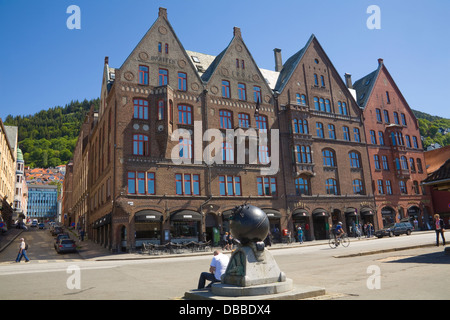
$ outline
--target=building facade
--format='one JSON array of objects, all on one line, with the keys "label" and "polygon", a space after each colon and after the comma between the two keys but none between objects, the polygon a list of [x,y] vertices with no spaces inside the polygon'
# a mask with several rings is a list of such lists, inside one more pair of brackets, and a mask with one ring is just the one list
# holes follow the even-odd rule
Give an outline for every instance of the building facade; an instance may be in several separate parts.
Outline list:
[{"label": "building facade", "polygon": [[429,191],[421,187],[421,181],[427,178],[423,149],[417,120],[386,67],[382,59],[378,59],[378,69],[354,83],[353,87],[357,93],[357,101],[364,114],[364,121],[372,179],[372,186],[374,190],[378,221],[380,226],[385,226],[403,219],[418,221],[419,227],[423,227],[433,214],[433,207]]},{"label": "building facade", "polygon": [[3,124],[2,120],[0,118],[0,210],[1,216],[0,223],[4,224],[8,228],[11,226],[13,217],[13,206],[15,187],[16,149],[17,141],[12,141],[8,135],[6,127]]},{"label": "building facade", "polygon": [[58,217],[58,186],[54,185],[49,185],[28,183],[28,195],[27,214],[27,218],[31,220],[36,219],[40,222],[51,221],[56,221]]},{"label": "building facade", "polygon": [[275,88],[276,102],[278,106],[281,134],[283,168],[286,192],[286,205],[295,227],[302,226],[308,239],[328,239],[330,227],[341,221],[349,234],[353,233],[355,225],[371,222],[377,226],[374,217],[375,208],[366,147],[366,141],[362,118],[362,113],[354,98],[337,72],[316,37],[312,35],[306,45],[281,66],[281,53],[279,49],[275,50],[276,69],[281,69],[277,84]]},{"label": "building facade", "polygon": [[[367,121],[372,103],[358,98],[360,81],[352,88],[350,75],[343,81],[315,36],[311,36],[306,45],[283,64],[280,49],[275,49],[275,71],[262,69],[257,66],[243,39],[240,28],[234,27],[231,40],[217,56],[184,49],[169,21],[166,9],[160,8],[158,18],[119,68],[110,67],[109,57],[105,58],[99,108],[92,108],[84,123],[74,152],[71,206],[66,208],[68,218],[82,227],[90,238],[114,251],[123,251],[139,247],[145,242],[163,244],[168,242],[205,241],[219,242],[221,235],[229,230],[229,218],[234,207],[246,203],[258,206],[268,214],[272,236],[280,242],[282,229],[294,232],[298,226],[304,227],[307,240],[327,238],[336,222],[342,221],[347,232],[352,234],[358,224],[372,223],[376,229],[384,226],[383,209],[388,199],[378,194],[372,174],[380,173],[372,168],[375,153],[387,149],[392,162],[403,156],[413,158],[416,169],[418,159],[423,162],[420,148],[388,147],[388,135],[400,133],[418,138],[417,123],[391,78],[386,76],[400,119],[404,115],[407,126],[382,125],[373,130]],[[411,216],[416,207],[423,213],[430,205],[424,195],[410,194],[391,206],[405,217]],[[404,181],[411,190],[422,177],[417,170],[413,172],[394,171],[399,181]],[[371,130],[382,131],[386,147],[370,144]]]}]

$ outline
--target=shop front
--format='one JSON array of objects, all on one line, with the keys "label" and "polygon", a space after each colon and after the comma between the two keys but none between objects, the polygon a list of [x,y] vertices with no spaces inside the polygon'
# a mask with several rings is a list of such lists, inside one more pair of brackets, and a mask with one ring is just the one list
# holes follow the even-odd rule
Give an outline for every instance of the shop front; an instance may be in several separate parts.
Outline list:
[{"label": "shop front", "polygon": [[134,218],[135,226],[135,247],[141,247],[143,243],[161,244],[161,228],[163,213],[153,210],[143,210],[136,213]]},{"label": "shop front", "polygon": [[297,241],[298,241],[298,236],[297,238],[298,232],[298,228],[301,227],[303,231],[303,240],[305,241],[309,241],[311,240],[310,227],[310,216],[307,210],[305,209],[295,209],[292,214],[292,218],[294,229],[294,235]]},{"label": "shop front", "polygon": [[355,237],[356,235],[356,228],[359,224],[360,223],[360,219],[358,214],[358,210],[355,208],[350,207],[345,210],[345,221],[346,231],[349,236],[351,236]]},{"label": "shop front", "polygon": [[281,242],[282,240],[281,227],[281,213],[277,210],[269,208],[267,208],[261,209],[266,213],[269,220],[270,226],[270,230],[272,237],[273,241],[277,242]]},{"label": "shop front", "polygon": [[190,210],[182,210],[174,212],[170,216],[170,236],[165,235],[164,242],[170,241],[174,243],[187,243],[192,241],[196,242],[200,241],[201,231],[201,227],[202,215],[198,212]]},{"label": "shop front", "polygon": [[314,210],[313,210],[312,214],[313,220],[313,225],[314,239],[317,240],[321,240],[326,239],[328,238],[329,224],[328,220],[330,215],[325,209],[319,208]]},{"label": "shop front", "polygon": [[421,214],[421,211],[419,207],[415,205],[413,205],[407,209],[408,217],[408,221],[413,225],[415,230],[418,230],[419,224],[419,218]]},{"label": "shop front", "polygon": [[396,222],[395,217],[396,213],[394,209],[390,207],[386,206],[381,209],[382,220],[383,224],[383,228],[384,228]]}]

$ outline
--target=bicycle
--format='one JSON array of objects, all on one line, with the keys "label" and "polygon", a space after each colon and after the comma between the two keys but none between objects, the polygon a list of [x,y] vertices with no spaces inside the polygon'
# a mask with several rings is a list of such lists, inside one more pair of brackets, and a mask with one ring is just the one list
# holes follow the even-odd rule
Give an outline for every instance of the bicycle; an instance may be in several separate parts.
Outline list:
[{"label": "bicycle", "polygon": [[347,234],[342,234],[342,236],[341,237],[337,237],[335,236],[329,239],[329,244],[330,248],[334,249],[341,245],[344,247],[348,247],[350,243],[350,239],[348,238]]}]

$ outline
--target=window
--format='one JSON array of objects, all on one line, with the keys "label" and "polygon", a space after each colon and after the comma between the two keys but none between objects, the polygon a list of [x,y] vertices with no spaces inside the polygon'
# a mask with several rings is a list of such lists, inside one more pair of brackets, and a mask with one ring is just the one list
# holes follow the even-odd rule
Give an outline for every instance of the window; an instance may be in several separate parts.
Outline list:
[{"label": "window", "polygon": [[391,195],[393,194],[392,189],[391,182],[392,181],[388,180],[386,182],[386,194]]},{"label": "window", "polygon": [[179,174],[175,174],[176,192],[177,195],[200,195],[200,182],[199,175],[197,174],[183,174],[177,173]]},{"label": "window", "polygon": [[225,196],[240,196],[242,195],[241,186],[241,178],[238,176],[230,176],[220,175],[219,178],[220,195]]},{"label": "window", "polygon": [[326,188],[326,194],[331,195],[338,195],[337,183],[335,179],[329,178],[331,179],[327,179],[325,184]]},{"label": "window", "polygon": [[402,170],[408,170],[408,165],[407,158],[405,156],[401,156],[401,166]]},{"label": "window", "polygon": [[336,139],[336,137],[335,126],[333,124],[329,124],[328,127],[329,138],[332,139]]},{"label": "window", "polygon": [[388,110],[385,110],[383,111],[384,115],[384,119],[385,123],[390,123],[389,114]]},{"label": "window", "polygon": [[321,98],[319,100],[320,111],[326,112],[324,111],[326,111],[325,107],[324,100],[325,99]]},{"label": "window", "polygon": [[249,114],[243,113],[239,113],[238,115],[239,123],[239,127],[244,128],[249,128],[250,126],[250,118]]},{"label": "window", "polygon": [[149,152],[148,136],[141,134],[134,134],[133,137],[133,155],[137,155],[146,156],[150,153]]},{"label": "window", "polygon": [[379,144],[381,145],[385,145],[384,140],[384,135],[382,131],[379,131],[378,134],[379,140]]},{"label": "window", "polygon": [[168,84],[168,70],[164,69],[159,69],[158,77],[159,81],[159,86],[163,86]]},{"label": "window", "polygon": [[319,86],[318,75],[316,74],[314,74],[314,82],[315,86]]},{"label": "window", "polygon": [[324,87],[325,87],[325,80],[323,75],[320,76],[321,80],[321,86]]},{"label": "window", "polygon": [[261,103],[261,88],[259,86],[255,86],[253,87],[254,97],[254,101],[256,102],[260,101]]},{"label": "window", "polygon": [[178,90],[182,91],[186,91],[187,89],[187,75],[186,73],[178,72]]},{"label": "window", "polygon": [[419,186],[418,181],[413,181],[413,190],[415,194],[420,194]]},{"label": "window", "polygon": [[423,173],[422,162],[420,158],[417,158],[416,161],[417,165],[417,169],[418,173]]},{"label": "window", "polygon": [[418,143],[417,137],[415,136],[413,136],[413,142],[414,148],[417,148],[415,149],[419,148]]},{"label": "window", "polygon": [[322,151],[323,162],[323,166],[328,167],[336,167],[335,156],[334,150],[326,149]]},{"label": "window", "polygon": [[320,111],[319,100],[317,97],[314,97],[314,100],[313,98],[314,102],[315,110],[318,111]]},{"label": "window", "polygon": [[383,170],[388,171],[389,171],[389,167],[388,163],[387,156],[384,156],[383,154],[382,159],[382,164]]},{"label": "window", "polygon": [[312,158],[311,147],[309,146],[303,146],[297,145],[296,147],[295,145],[296,157],[296,161],[299,163],[312,163]]},{"label": "window", "polygon": [[149,67],[147,66],[140,65],[139,68],[139,84],[146,85],[150,84],[149,83]]},{"label": "window", "polygon": [[187,138],[180,138],[179,141],[179,157],[182,159],[192,159],[192,140]]},{"label": "window", "polygon": [[407,124],[405,114],[401,113],[401,117],[402,125],[407,126]]},{"label": "window", "polygon": [[230,98],[230,83],[231,82],[224,80],[222,82],[222,97],[226,98]]},{"label": "window", "polygon": [[309,183],[308,178],[304,177],[300,177],[296,179],[295,180],[296,195],[310,195],[309,189]]},{"label": "window", "polygon": [[233,127],[232,117],[232,113],[230,111],[226,110],[221,110],[219,111],[220,119],[220,128],[225,129],[232,129]]},{"label": "window", "polygon": [[162,53],[162,43],[160,42],[158,42],[158,52],[161,53]]},{"label": "window", "polygon": [[192,124],[192,108],[191,106],[183,105],[178,105],[178,120],[179,124]]},{"label": "window", "polygon": [[223,142],[222,145],[222,156],[223,154],[222,160],[225,162],[234,162],[234,150],[233,145],[227,142]]},{"label": "window", "polygon": [[343,136],[344,140],[349,141],[350,141],[350,139],[349,128],[345,126],[343,128]]},{"label": "window", "polygon": [[374,130],[370,130],[371,143],[376,145],[377,144],[375,132]]},{"label": "window", "polygon": [[306,97],[303,93],[300,97],[300,104],[302,105],[306,105]]},{"label": "window", "polygon": [[330,100],[326,99],[325,100],[325,111],[330,113],[331,111],[331,107]]},{"label": "window", "polygon": [[354,141],[359,142],[361,142],[360,133],[360,132],[359,128],[354,128]]},{"label": "window", "polygon": [[350,152],[349,154],[350,164],[351,168],[361,168],[360,157],[359,153],[355,152]]},{"label": "window", "polygon": [[158,120],[164,120],[165,108],[164,100],[159,100],[158,103],[158,117],[157,115]]},{"label": "window", "polygon": [[378,155],[374,155],[374,161],[375,169],[377,170],[381,170],[380,164],[379,157]]},{"label": "window", "polygon": [[148,120],[148,101],[143,99],[135,99],[133,100],[134,104],[134,118],[137,119],[141,119]]},{"label": "window", "polygon": [[268,121],[266,116],[262,115],[257,115],[259,116],[255,116],[256,126],[256,128],[264,132],[267,130],[268,126]]},{"label": "window", "polygon": [[155,173],[135,172],[130,171],[127,175],[128,183],[128,194],[155,194]]},{"label": "window", "polygon": [[169,52],[169,46],[167,42],[165,45],[165,53],[168,54]]},{"label": "window", "polygon": [[377,108],[376,111],[376,116],[377,122],[382,122],[381,110]]},{"label": "window", "polygon": [[395,124],[399,125],[400,124],[398,114],[399,113],[395,112],[393,113],[394,117],[394,120]]},{"label": "window", "polygon": [[323,124],[319,122],[317,122],[316,125],[316,129],[317,137],[322,138],[324,138],[324,135]]},{"label": "window", "polygon": [[408,135],[405,136],[406,140],[406,145],[409,149],[410,148],[412,147],[411,142],[410,136]]},{"label": "window", "polygon": [[391,101],[390,100],[389,92],[387,90],[386,92],[386,98],[387,104],[390,104]]},{"label": "window", "polygon": [[238,83],[238,99],[244,101],[246,101],[246,85],[242,83]]},{"label": "window", "polygon": [[262,164],[267,164],[270,162],[269,159],[269,150],[267,145],[258,145],[258,154],[259,162]]},{"label": "window", "polygon": [[302,120],[303,119],[295,119],[293,120],[294,124],[294,133],[308,134],[308,123],[306,119]]},{"label": "window", "polygon": [[131,194],[135,194],[136,192],[136,183],[135,179],[136,177],[136,173],[134,172],[128,172],[128,193]]},{"label": "window", "polygon": [[404,181],[400,181],[399,183],[400,193],[403,194],[407,194],[407,192],[406,183]]},{"label": "window", "polygon": [[147,193],[150,194],[155,194],[155,173],[147,173]]},{"label": "window", "polygon": [[415,172],[416,170],[414,158],[410,158],[409,160],[410,162],[410,166],[411,172]]},{"label": "window", "polygon": [[338,105],[339,113],[343,115],[348,115],[348,112],[347,107],[345,102],[338,101]]},{"label": "window", "polygon": [[383,181],[384,180],[377,180],[378,192],[380,194],[384,194]]},{"label": "window", "polygon": [[352,183],[353,189],[353,193],[356,194],[364,194],[362,182],[362,180],[358,179],[354,179]]},{"label": "window", "polygon": [[257,177],[257,185],[258,195],[261,196],[276,196],[277,194],[277,188],[276,179],[277,178],[264,176],[265,177]]}]

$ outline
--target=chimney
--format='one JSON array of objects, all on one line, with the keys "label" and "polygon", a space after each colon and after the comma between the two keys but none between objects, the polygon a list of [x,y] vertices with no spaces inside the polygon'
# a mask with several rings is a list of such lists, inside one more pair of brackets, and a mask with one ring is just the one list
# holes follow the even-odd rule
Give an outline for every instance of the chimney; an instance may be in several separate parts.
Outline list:
[{"label": "chimney", "polygon": [[384,59],[380,58],[378,60],[379,65],[382,65],[383,64],[383,60]]},{"label": "chimney", "polygon": [[105,65],[108,65],[109,61],[109,57],[107,56],[106,56],[104,61]]},{"label": "chimney", "polygon": [[282,70],[283,66],[281,54],[281,49],[276,48],[274,49],[275,63],[275,71],[280,72]]},{"label": "chimney", "polygon": [[352,83],[351,74],[347,73],[345,73],[345,80],[347,88],[351,89],[353,88]]},{"label": "chimney", "polygon": [[235,38],[237,36],[242,37],[241,33],[241,29],[238,27],[234,27],[233,30],[233,34]]},{"label": "chimney", "polygon": [[163,17],[163,18],[167,19],[167,9],[165,8],[160,7],[159,10],[159,17]]}]

